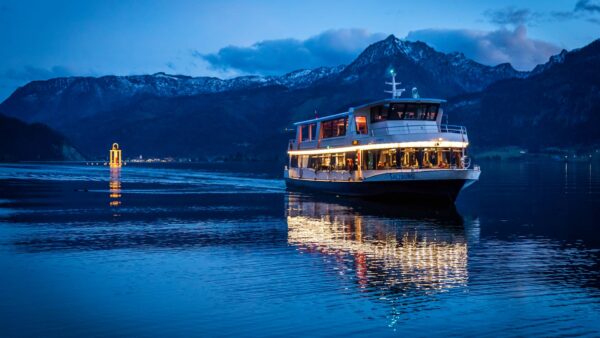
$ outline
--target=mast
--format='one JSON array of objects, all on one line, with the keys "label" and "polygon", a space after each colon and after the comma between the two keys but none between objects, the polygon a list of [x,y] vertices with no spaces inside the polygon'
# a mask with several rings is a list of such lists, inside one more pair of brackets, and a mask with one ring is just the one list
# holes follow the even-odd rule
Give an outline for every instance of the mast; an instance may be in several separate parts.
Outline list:
[{"label": "mast", "polygon": [[396,88],[402,83],[400,82],[396,82],[395,78],[396,74],[394,70],[392,69],[391,68],[390,73],[392,78],[392,82],[385,82],[385,84],[393,86],[391,91],[384,91],[384,92],[392,94],[392,98],[396,98],[400,97],[405,90],[404,88]]}]

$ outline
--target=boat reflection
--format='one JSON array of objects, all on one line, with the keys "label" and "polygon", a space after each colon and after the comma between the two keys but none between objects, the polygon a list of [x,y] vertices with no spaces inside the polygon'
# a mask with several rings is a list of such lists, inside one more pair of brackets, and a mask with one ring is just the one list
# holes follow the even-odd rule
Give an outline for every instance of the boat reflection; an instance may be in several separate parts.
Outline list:
[{"label": "boat reflection", "polygon": [[392,295],[404,295],[415,292],[429,294],[465,286],[468,281],[467,259],[468,255],[468,236],[479,232],[466,231],[462,219],[453,205],[443,209],[429,209],[417,206],[401,207],[395,205],[373,204],[363,201],[358,202],[333,200],[318,200],[313,196],[290,194],[287,197],[286,210],[288,229],[288,243],[295,246],[302,252],[316,253],[332,258],[333,270],[338,271],[346,280],[351,281],[360,292],[376,292],[378,300],[384,294],[384,299]]}]

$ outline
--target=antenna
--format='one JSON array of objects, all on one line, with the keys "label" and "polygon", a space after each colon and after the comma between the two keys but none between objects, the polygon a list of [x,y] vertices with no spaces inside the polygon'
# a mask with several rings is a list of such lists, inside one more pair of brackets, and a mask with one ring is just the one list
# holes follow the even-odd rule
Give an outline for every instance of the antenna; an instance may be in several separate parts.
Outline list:
[{"label": "antenna", "polygon": [[396,98],[401,96],[405,89],[400,89],[396,87],[402,83],[396,83],[395,76],[396,76],[395,71],[391,68],[390,73],[392,78],[392,82],[385,82],[385,84],[393,86],[391,91],[384,91],[384,92],[392,94],[392,98]]}]

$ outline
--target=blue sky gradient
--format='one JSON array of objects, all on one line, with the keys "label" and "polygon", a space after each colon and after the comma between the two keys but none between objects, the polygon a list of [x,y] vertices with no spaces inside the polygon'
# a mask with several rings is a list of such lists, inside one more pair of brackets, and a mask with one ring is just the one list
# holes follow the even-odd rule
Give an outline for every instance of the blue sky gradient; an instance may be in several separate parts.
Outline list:
[{"label": "blue sky gradient", "polygon": [[583,46],[600,37],[600,0],[536,1],[387,1],[303,1],[299,2],[222,0],[216,1],[0,1],[0,101],[18,87],[32,80],[71,75],[101,76],[109,74],[124,75],[163,72],[188,75],[229,77],[244,74],[278,74],[301,68],[333,65],[350,62],[366,45],[391,34],[412,40],[420,39],[445,52],[459,51],[479,62],[491,65],[509,61],[518,69],[527,70],[563,49],[571,49]]}]

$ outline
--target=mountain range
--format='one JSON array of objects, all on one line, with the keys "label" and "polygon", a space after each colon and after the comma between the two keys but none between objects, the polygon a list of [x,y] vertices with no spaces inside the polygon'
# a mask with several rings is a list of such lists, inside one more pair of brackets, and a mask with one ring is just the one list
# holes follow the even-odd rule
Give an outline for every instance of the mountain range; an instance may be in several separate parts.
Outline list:
[{"label": "mountain range", "polygon": [[44,81],[33,81],[18,89],[0,105],[0,113],[32,123],[43,123],[63,134],[81,151],[91,157],[103,157],[112,142],[120,142],[127,156],[170,156],[204,158],[224,156],[272,158],[283,157],[288,138],[294,137],[289,128],[293,121],[312,117],[316,113],[322,116],[343,111],[351,106],[386,97],[384,82],[390,69],[394,69],[406,89],[417,87],[422,97],[448,98],[445,109],[451,124],[467,124],[472,143],[482,148],[515,145],[530,148],[580,146],[600,143],[597,115],[600,99],[600,39],[578,50],[562,52],[530,72],[518,72],[509,64],[486,66],[469,59],[460,53],[441,53],[422,42],[405,41],[392,36],[370,45],[349,65],[295,71],[281,76],[244,76],[226,80],[210,77],[192,77],[160,73],[152,75],[56,78]]},{"label": "mountain range", "polygon": [[600,68],[600,40],[596,40],[586,47],[569,52],[564,51],[550,58],[549,62],[534,69],[528,77],[520,79],[515,78],[502,80],[492,84],[482,91],[451,98],[446,107],[459,122],[468,126],[473,143],[483,145],[515,145],[532,150],[538,150],[548,147],[563,147],[591,149],[600,146]]}]

